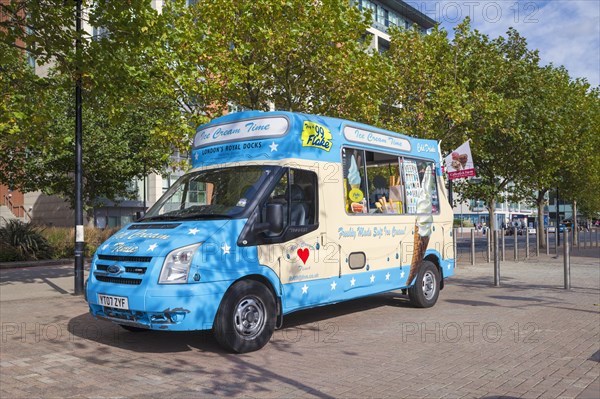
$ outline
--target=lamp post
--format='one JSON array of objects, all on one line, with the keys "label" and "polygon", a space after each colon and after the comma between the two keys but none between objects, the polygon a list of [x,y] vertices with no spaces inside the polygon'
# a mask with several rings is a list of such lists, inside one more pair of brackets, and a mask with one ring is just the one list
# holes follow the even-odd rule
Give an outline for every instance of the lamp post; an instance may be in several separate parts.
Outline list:
[{"label": "lamp post", "polygon": [[74,254],[75,258],[74,273],[74,291],[75,295],[82,295],[84,292],[84,238],[82,192],[82,112],[81,85],[81,43],[80,36],[81,32],[82,10],[82,0],[76,0],[76,67],[77,75],[75,89],[75,106],[76,110],[75,117],[75,199],[75,245]]},{"label": "lamp post", "polygon": [[559,228],[560,224],[559,207],[560,207],[559,202],[559,190],[557,186],[556,191],[556,215],[555,220],[556,218],[556,224],[555,233],[556,237],[557,247],[560,246],[560,239]]}]

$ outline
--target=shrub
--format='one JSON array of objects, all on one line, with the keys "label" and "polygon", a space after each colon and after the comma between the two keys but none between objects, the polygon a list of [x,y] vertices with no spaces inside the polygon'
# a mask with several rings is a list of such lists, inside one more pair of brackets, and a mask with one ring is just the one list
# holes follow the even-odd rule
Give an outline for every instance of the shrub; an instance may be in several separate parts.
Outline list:
[{"label": "shrub", "polygon": [[[462,227],[474,227],[474,226],[473,222],[469,219],[465,219],[463,220],[462,221]],[[461,227],[461,219],[454,219],[453,226],[456,227]]]},{"label": "shrub", "polygon": [[24,223],[18,220],[10,220],[4,226],[0,228],[0,249],[3,249],[0,253],[0,261],[14,261],[27,260],[48,259],[52,258],[52,248],[49,242],[43,235],[43,228],[30,223]]},{"label": "shrub", "polygon": [[[74,257],[74,243],[75,239],[74,228],[60,227],[51,227],[44,230],[43,234],[48,240],[54,249],[54,257],[57,259]],[[100,229],[92,227],[84,227],[84,237],[85,241],[84,256],[91,257],[94,253],[100,244],[106,240],[119,229],[115,228]]]}]

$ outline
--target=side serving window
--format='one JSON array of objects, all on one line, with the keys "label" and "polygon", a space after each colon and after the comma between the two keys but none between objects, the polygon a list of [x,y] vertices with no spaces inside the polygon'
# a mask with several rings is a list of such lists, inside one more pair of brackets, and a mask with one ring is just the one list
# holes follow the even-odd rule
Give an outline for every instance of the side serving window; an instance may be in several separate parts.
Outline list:
[{"label": "side serving window", "polygon": [[403,180],[405,184],[405,201],[406,213],[412,214],[427,213],[439,213],[439,196],[438,196],[434,162],[430,161],[406,158],[402,158],[401,161]]},{"label": "side serving window", "polygon": [[[375,213],[396,214],[439,213],[439,203],[435,172],[435,163],[431,161],[401,157],[389,154],[348,148],[343,148],[342,153],[342,159],[344,175],[344,186],[345,209],[348,214],[370,214]],[[422,202],[418,205],[420,198]]]}]

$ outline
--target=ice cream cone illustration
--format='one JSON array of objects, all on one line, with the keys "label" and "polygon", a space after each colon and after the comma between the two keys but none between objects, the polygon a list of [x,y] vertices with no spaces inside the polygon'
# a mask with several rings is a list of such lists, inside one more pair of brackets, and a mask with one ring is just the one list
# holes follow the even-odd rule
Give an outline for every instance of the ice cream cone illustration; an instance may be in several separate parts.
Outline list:
[{"label": "ice cream cone illustration", "polygon": [[430,239],[430,236],[421,236],[419,233],[418,223],[415,227],[414,238],[413,255],[411,261],[411,265],[409,274],[407,284],[410,284],[417,274],[422,261]]},{"label": "ice cream cone illustration", "polygon": [[352,189],[359,189],[360,187],[361,179],[356,160],[354,156],[355,155],[352,155],[348,172],[348,177],[347,175],[348,182],[350,185]]},{"label": "ice cream cone illustration", "polygon": [[354,154],[351,158],[349,170],[348,169],[347,181],[351,188],[348,194],[348,197],[351,204],[350,210],[355,213],[360,213],[366,211],[366,208],[362,202],[364,198],[364,193],[360,189],[361,182],[361,178]]},{"label": "ice cream cone illustration", "polygon": [[413,251],[410,270],[407,282],[408,286],[417,275],[429,242],[432,231],[433,220],[432,211],[432,194],[435,189],[435,177],[430,166],[428,166],[423,179],[422,188],[417,203],[417,215],[414,232]]},{"label": "ice cream cone illustration", "polygon": [[458,159],[463,169],[465,169],[466,168],[466,164],[468,160],[468,155],[466,154],[461,154]]}]

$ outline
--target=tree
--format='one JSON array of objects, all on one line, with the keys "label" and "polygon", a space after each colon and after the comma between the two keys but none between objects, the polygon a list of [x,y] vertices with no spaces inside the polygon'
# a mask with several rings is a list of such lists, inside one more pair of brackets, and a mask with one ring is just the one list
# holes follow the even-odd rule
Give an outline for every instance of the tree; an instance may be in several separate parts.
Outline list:
[{"label": "tree", "polygon": [[[578,80],[571,82],[571,93],[568,99],[570,107],[568,130],[570,134],[568,148],[566,156],[568,160],[568,167],[560,171],[558,187],[560,188],[564,198],[577,204],[578,209],[587,219],[598,218],[600,214],[600,197],[597,193],[600,189],[600,136],[598,132],[600,128],[600,88],[590,89],[586,81]],[[574,223],[576,219],[574,214]]]},{"label": "tree", "polygon": [[[531,83],[528,98],[522,109],[522,126],[524,142],[530,153],[526,160],[527,163],[519,179],[519,184],[529,189],[529,198],[536,203],[538,211],[537,237],[540,246],[545,247],[545,234],[543,221],[547,192],[556,187],[562,187],[561,191],[576,200],[582,184],[587,185],[577,175],[584,170],[589,180],[594,181],[598,175],[592,165],[597,161],[597,151],[593,150],[593,141],[597,135],[593,131],[591,113],[594,108],[587,93],[589,86],[585,81],[572,80],[564,68],[550,65],[537,70]],[[593,97],[593,91],[589,95]]]},{"label": "tree", "polygon": [[[48,194],[57,194],[73,201],[74,129],[73,81],[81,73],[84,92],[84,203],[89,209],[101,198],[127,198],[132,195],[129,184],[134,177],[163,170],[174,147],[187,144],[181,137],[179,127],[186,126],[176,103],[162,93],[153,76],[149,53],[155,39],[144,34],[158,25],[158,15],[147,1],[137,0],[123,2],[85,1],[90,8],[87,21],[104,33],[93,37],[86,33],[81,36],[83,55],[79,59],[74,52],[74,3],[48,0],[38,1],[14,0],[0,6],[7,17],[0,23],[0,44],[10,62],[4,63],[0,73],[2,87],[0,157],[0,181],[24,192],[40,190]],[[35,59],[42,72],[37,74],[26,62],[28,56]]]},{"label": "tree", "polygon": [[471,31],[468,20],[457,27],[453,44],[457,61],[457,72],[464,80],[469,97],[469,101],[473,106],[470,118],[460,127],[471,140],[471,147],[479,181],[477,184],[462,182],[456,185],[457,190],[465,198],[478,198],[484,200],[489,212],[491,230],[496,228],[495,211],[497,200],[516,201],[525,198],[526,191],[519,183],[521,174],[526,167],[529,154],[522,127],[523,121],[523,108],[531,98],[532,79],[539,62],[537,52],[528,49],[525,39],[512,28],[507,33],[507,38],[500,37],[492,40],[476,31]]},{"label": "tree", "polygon": [[[369,78],[376,64],[365,52],[366,45],[359,40],[368,26],[367,18],[346,0],[330,0],[307,2],[302,0],[278,1],[261,0],[240,2],[231,0],[218,2],[202,0],[187,8],[177,8],[184,16],[183,21],[200,21],[201,27],[195,31],[177,27],[175,39],[180,46],[168,46],[175,50],[179,75],[173,79],[180,83],[185,97],[194,91],[194,79],[184,79],[194,76],[210,85],[222,85],[221,96],[209,96],[219,107],[225,99],[243,108],[268,110],[272,103],[276,109],[327,114],[334,116],[350,115],[359,116],[367,114],[372,107],[364,77]],[[358,78],[359,65],[363,69],[364,78]],[[201,95],[200,104],[208,102]]]},{"label": "tree", "polygon": [[447,32],[436,28],[428,35],[423,35],[419,29],[396,29],[392,31],[390,50],[384,54],[387,64],[385,83],[382,89],[385,98],[381,107],[380,122],[383,127],[418,137],[441,140],[445,148],[450,149],[454,148],[466,140],[465,133],[461,128],[470,117],[473,110],[463,77],[458,72],[456,54],[447,36]]}]

